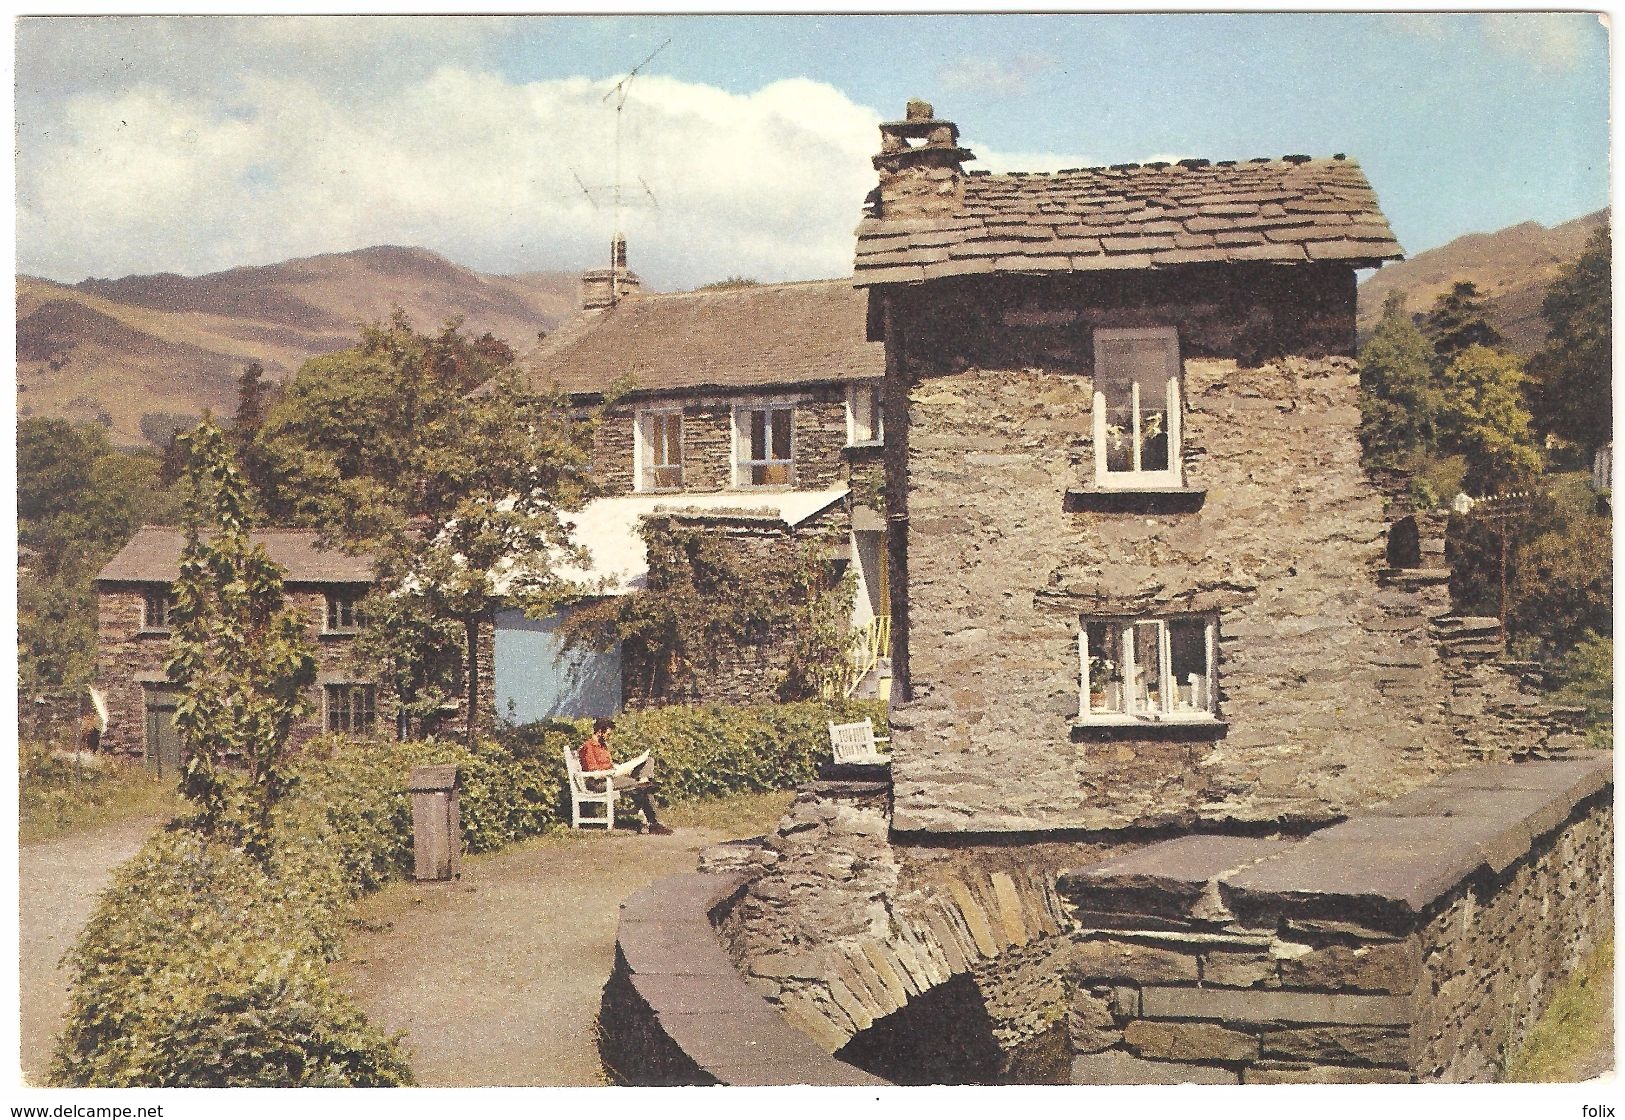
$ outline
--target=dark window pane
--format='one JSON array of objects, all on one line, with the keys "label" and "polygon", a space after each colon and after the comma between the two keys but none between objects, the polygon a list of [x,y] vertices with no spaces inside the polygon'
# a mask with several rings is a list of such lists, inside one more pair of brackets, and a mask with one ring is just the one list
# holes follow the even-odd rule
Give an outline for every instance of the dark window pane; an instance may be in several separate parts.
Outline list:
[{"label": "dark window pane", "polygon": [[792,414],[789,409],[772,411],[772,458],[786,461],[791,458],[791,422]]}]

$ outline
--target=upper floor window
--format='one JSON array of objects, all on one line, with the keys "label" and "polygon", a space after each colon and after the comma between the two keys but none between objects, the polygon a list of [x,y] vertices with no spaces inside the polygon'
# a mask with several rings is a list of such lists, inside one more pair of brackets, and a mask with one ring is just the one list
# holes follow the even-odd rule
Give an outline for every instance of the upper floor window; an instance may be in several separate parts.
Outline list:
[{"label": "upper floor window", "polygon": [[735,415],[735,485],[740,486],[791,486],[795,483],[793,444],[793,406],[777,404],[736,408]]},{"label": "upper floor window", "polygon": [[326,592],[324,633],[341,634],[355,633],[359,628],[363,620],[360,604],[364,596],[360,592],[337,590]]},{"label": "upper floor window", "polygon": [[361,683],[327,684],[324,689],[325,729],[331,733],[369,733],[376,725],[376,690],[374,685]]},{"label": "upper floor window", "polygon": [[141,629],[147,631],[169,631],[171,627],[171,612],[175,603],[175,595],[168,587],[145,590],[143,598]]},{"label": "upper floor window", "polygon": [[636,429],[637,489],[647,491],[682,489],[683,483],[683,414],[681,409],[646,410],[638,414]]},{"label": "upper floor window", "polygon": [[1096,486],[1103,488],[1182,487],[1180,377],[1180,363],[1177,333],[1173,328],[1096,329],[1095,334],[1093,414]]},{"label": "upper floor window", "polygon": [[1217,714],[1215,666],[1216,618],[1208,615],[1188,615],[1149,619],[1082,619],[1079,637],[1081,681],[1080,712],[1084,721],[1188,720],[1215,719]]},{"label": "upper floor window", "polygon": [[876,381],[849,386],[847,400],[848,444],[852,445],[879,442],[883,439],[883,424],[881,408],[881,384]]}]

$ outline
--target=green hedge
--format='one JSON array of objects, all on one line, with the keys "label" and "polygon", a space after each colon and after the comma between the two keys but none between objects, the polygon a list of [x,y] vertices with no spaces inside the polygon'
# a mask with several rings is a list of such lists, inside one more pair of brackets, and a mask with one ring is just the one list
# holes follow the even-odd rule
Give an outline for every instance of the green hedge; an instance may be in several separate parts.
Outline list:
[{"label": "green hedge", "polygon": [[301,858],[301,871],[315,878],[289,891],[293,876],[272,877],[246,855],[179,828],[158,834],[119,871],[66,963],[74,976],[67,1025],[59,1041],[51,1081],[62,1086],[337,1086],[410,1084],[410,1073],[396,1045],[372,1028],[358,1009],[333,987],[325,965],[337,938],[338,907],[331,906],[333,863],[311,853]]},{"label": "green hedge", "polygon": [[[561,825],[568,817],[562,750],[576,747],[591,729],[589,719],[513,727],[472,751],[458,743],[359,741],[328,737],[307,745],[295,769],[292,791],[276,811],[270,868],[177,826],[154,837],[119,871],[66,964],[73,978],[69,1013],[51,1076],[56,1084],[102,1086],[409,1085],[410,1073],[397,1042],[379,1034],[331,983],[325,965],[339,953],[342,914],[353,897],[410,871],[413,854],[411,803],[404,784],[412,766],[451,763],[461,768],[460,810],[466,851],[483,853]],[[826,721],[884,715],[880,703],[805,703],[750,708],[665,708],[627,714],[617,721],[616,757],[652,750],[666,800],[689,800],[793,786],[810,779],[829,749]]]}]

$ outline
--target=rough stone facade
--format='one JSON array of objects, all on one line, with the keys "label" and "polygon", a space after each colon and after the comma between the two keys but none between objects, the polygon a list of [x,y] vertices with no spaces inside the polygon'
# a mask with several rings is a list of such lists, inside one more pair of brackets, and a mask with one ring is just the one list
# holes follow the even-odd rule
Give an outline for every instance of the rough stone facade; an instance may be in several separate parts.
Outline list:
[{"label": "rough stone facade", "polygon": [[[145,719],[147,687],[167,684],[164,663],[169,658],[170,632],[142,629],[145,591],[161,585],[103,583],[98,586],[98,634],[96,681],[107,697],[110,715],[109,726],[99,745],[103,751],[138,759],[146,756]],[[330,683],[375,683],[373,670],[355,656],[353,635],[324,633],[327,588],[319,585],[289,584],[286,588],[287,603],[307,618],[307,632],[316,648],[319,678],[311,693],[315,706],[312,716],[293,728],[289,739],[295,747],[324,732],[323,688]],[[484,715],[492,717],[493,677],[493,643],[489,626],[482,629],[477,655]],[[396,705],[386,689],[377,691],[375,734],[393,736],[396,728]],[[448,721],[459,723],[464,717],[462,708],[448,714]]]},{"label": "rough stone facade", "polygon": [[733,416],[736,403],[794,403],[793,444],[796,489],[827,489],[838,485],[848,477],[842,450],[847,446],[846,386],[838,383],[794,389],[768,390],[728,397],[702,393],[639,396],[635,403],[623,402],[611,409],[595,435],[593,472],[612,494],[636,492],[634,434],[637,413],[645,409],[683,409],[683,491],[700,492],[740,489],[745,494],[752,489],[735,487],[733,468]]},{"label": "rough stone facade", "polygon": [[1062,878],[1060,888],[1081,928],[1068,968],[1074,1080],[1081,1083],[1492,1081],[1567,974],[1612,931],[1612,774],[1607,755],[1582,760],[1470,768],[1302,841],[1194,836],[1156,845]]}]

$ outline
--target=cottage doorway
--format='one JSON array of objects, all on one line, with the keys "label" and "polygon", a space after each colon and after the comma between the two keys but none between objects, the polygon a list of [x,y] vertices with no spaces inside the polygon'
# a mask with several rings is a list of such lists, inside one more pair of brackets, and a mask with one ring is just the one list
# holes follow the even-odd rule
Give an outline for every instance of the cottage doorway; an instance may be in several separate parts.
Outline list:
[{"label": "cottage doorway", "polygon": [[162,777],[178,775],[181,763],[181,746],[179,734],[175,724],[175,715],[178,692],[175,688],[150,686],[145,689],[145,750],[147,767]]}]

